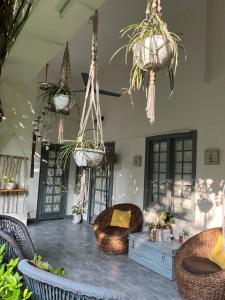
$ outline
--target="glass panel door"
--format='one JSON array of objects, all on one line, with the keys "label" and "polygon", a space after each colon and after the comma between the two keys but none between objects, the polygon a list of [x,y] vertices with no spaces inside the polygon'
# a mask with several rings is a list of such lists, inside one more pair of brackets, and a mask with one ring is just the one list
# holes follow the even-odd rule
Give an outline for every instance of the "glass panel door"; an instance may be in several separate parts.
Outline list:
[{"label": "glass panel door", "polygon": [[67,180],[68,166],[63,170],[57,161],[59,152],[61,146],[57,144],[51,144],[47,150],[44,144],[42,146],[41,158],[40,171],[39,183],[38,204],[38,212],[37,214],[38,220],[48,220],[52,219],[63,218],[65,213],[65,206],[67,195],[65,188],[67,187]]},{"label": "glass panel door", "polygon": [[[112,204],[113,183],[114,161],[109,160],[104,164],[91,170],[90,181],[90,185],[89,216],[89,223],[93,224],[96,217],[104,210]],[[111,158],[115,157],[115,143],[106,143],[105,146],[108,153],[108,157]]]}]

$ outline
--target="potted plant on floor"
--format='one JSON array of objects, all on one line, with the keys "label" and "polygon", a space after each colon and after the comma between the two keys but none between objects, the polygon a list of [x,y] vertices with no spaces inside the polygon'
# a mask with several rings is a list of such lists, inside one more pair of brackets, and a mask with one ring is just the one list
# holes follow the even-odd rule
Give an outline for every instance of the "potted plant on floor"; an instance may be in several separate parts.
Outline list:
[{"label": "potted plant on floor", "polygon": [[133,54],[133,63],[130,75],[130,85],[126,92],[132,96],[132,94],[135,90],[139,90],[143,87],[145,89],[147,97],[147,108],[146,106],[147,116],[151,123],[154,123],[155,117],[155,90],[156,72],[161,69],[167,66],[170,84],[171,94],[172,94],[174,87],[174,78],[178,64],[178,51],[179,47],[184,48],[181,41],[180,35],[169,31],[165,22],[163,21],[161,11],[160,0],[148,0],[146,12],[146,18],[140,23],[132,24],[121,30],[121,37],[128,36],[128,42],[115,53],[112,58],[121,50],[125,48],[126,50],[125,61],[127,65],[128,52]]},{"label": "potted plant on floor", "polygon": [[70,154],[73,154],[74,159],[78,167],[90,167],[90,168],[98,166],[101,162],[103,158],[105,152],[101,145],[95,143],[90,140],[82,140],[78,138],[77,139],[70,141],[64,141],[64,145],[62,146],[61,151],[60,158],[64,161],[65,161],[69,158]]},{"label": "potted plant on floor", "polygon": [[82,203],[80,202],[79,202],[73,206],[72,209],[73,219],[73,223],[76,224],[80,223],[82,220],[82,215],[84,214],[85,210],[85,208],[84,208]]},{"label": "potted plant on floor", "polygon": [[3,176],[2,178],[3,188],[4,188],[8,190],[12,190],[16,189],[17,186],[15,178],[12,176]]}]

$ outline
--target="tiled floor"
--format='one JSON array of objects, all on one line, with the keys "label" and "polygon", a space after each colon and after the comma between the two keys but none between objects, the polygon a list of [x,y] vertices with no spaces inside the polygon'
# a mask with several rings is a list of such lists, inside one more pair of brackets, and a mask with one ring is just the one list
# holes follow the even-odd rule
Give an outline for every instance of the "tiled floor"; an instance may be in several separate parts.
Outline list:
[{"label": "tiled floor", "polygon": [[31,225],[28,227],[36,248],[37,253],[41,255],[46,260],[55,265],[63,265],[68,273],[67,277],[74,280],[87,283],[98,286],[102,286],[125,292],[131,300],[170,300],[181,299],[178,294],[175,281],[170,281],[132,261],[126,256],[113,256],[107,255],[99,251],[97,247],[95,238],[91,228],[82,224],[74,225],[70,219],[62,220],[46,221]]}]

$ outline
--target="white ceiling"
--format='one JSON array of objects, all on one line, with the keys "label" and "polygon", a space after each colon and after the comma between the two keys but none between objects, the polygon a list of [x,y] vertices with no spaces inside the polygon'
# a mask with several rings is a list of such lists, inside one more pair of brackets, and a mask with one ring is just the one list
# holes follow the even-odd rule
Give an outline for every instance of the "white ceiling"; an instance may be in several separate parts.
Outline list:
[{"label": "white ceiling", "polygon": [[[99,64],[102,65],[108,62],[113,53],[122,45],[123,41],[120,40],[119,35],[119,31],[124,27],[132,23],[138,22],[142,20],[145,14],[146,0],[106,0],[99,10],[99,33],[98,37],[99,41]],[[91,25],[87,21],[78,32],[74,35],[70,41],[70,50],[72,70],[73,80],[80,82],[80,72],[88,72],[90,61],[91,39]],[[168,22],[175,19],[178,14],[182,14],[185,10],[197,0],[162,0],[163,14],[165,18]],[[63,48],[50,62],[50,69],[58,75],[60,68],[61,60],[62,62]]]}]

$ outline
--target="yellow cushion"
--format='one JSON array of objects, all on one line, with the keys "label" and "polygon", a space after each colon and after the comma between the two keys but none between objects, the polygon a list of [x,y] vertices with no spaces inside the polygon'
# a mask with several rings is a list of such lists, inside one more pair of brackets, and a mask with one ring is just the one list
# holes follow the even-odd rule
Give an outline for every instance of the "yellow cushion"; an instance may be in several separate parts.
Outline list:
[{"label": "yellow cushion", "polygon": [[131,210],[126,211],[122,211],[114,208],[112,216],[111,223],[110,225],[113,226],[127,228],[129,228],[131,216]]},{"label": "yellow cushion", "polygon": [[219,268],[225,269],[225,259],[224,242],[224,237],[221,235],[220,234],[215,245],[210,254],[209,259],[213,262],[219,266],[221,267]]}]

